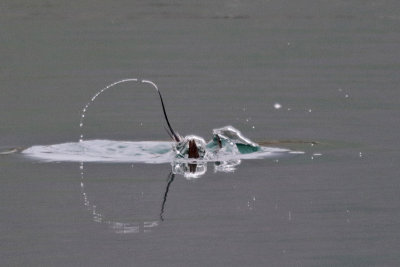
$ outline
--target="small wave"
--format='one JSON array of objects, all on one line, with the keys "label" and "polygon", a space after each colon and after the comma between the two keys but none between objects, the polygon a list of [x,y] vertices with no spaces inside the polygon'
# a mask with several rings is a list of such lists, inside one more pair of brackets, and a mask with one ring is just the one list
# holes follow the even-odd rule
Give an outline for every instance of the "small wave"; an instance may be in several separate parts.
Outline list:
[{"label": "small wave", "polygon": [[[41,145],[33,146],[22,151],[22,154],[30,158],[48,162],[98,162],[121,163],[146,163],[155,164],[170,163],[176,161],[175,154],[173,150],[174,142],[162,141],[142,141],[138,142],[130,141],[98,140],[86,140],[81,142],[73,142],[49,145]],[[201,162],[209,162],[224,161],[244,159],[253,159],[279,157],[290,154],[292,151],[285,149],[269,147],[263,147],[258,151],[246,154],[234,153],[230,154],[226,153],[216,154],[215,157],[199,160]],[[185,159],[179,159],[179,161],[185,161]]]}]

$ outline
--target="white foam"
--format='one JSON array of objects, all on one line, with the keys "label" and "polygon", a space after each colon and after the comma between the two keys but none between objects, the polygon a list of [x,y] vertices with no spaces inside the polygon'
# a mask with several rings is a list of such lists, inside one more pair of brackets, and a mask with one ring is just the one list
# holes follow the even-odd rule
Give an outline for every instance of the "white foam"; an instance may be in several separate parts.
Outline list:
[{"label": "white foam", "polygon": [[154,163],[163,163],[170,162],[174,155],[171,142],[163,142],[149,141],[139,142],[123,141],[101,140],[87,140],[80,142],[74,142],[49,145],[43,145],[33,146],[21,152],[25,155],[29,157],[45,161],[85,162],[131,162]]},{"label": "white foam", "polygon": [[[122,163],[148,163],[155,164],[170,163],[176,161],[175,154],[172,148],[174,142],[160,141],[143,141],[139,142],[129,141],[97,140],[86,140],[79,142],[73,142],[50,145],[41,145],[33,146],[23,151],[22,154],[28,157],[39,160],[49,162],[99,162]],[[259,151],[247,154],[233,153],[218,153],[211,157],[201,160],[195,160],[199,162],[207,162],[224,161],[244,159],[255,159],[277,157],[288,155],[292,151],[285,149],[266,147],[262,147]],[[179,161],[185,161],[185,159],[179,159]]]}]

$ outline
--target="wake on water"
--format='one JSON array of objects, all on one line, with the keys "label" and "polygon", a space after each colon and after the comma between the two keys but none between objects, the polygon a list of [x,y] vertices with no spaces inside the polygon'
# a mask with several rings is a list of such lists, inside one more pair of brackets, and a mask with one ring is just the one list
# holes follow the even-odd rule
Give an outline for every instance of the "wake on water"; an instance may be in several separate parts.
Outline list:
[{"label": "wake on water", "polygon": [[[41,146],[33,146],[21,152],[26,156],[36,159],[49,162],[57,162],[61,161],[72,162],[87,162],[132,163],[150,163],[155,164],[170,163],[174,161],[189,162],[194,159],[181,159],[177,158],[173,148],[175,142],[161,141],[144,141],[140,142],[126,141],[100,140],[87,140],[80,142],[74,142]],[[279,157],[292,154],[296,152],[285,149],[268,147],[261,147],[258,151],[251,153],[243,154],[236,152],[228,153],[212,154],[202,159],[196,159],[196,162],[206,162],[225,161],[241,159],[253,159]]]}]

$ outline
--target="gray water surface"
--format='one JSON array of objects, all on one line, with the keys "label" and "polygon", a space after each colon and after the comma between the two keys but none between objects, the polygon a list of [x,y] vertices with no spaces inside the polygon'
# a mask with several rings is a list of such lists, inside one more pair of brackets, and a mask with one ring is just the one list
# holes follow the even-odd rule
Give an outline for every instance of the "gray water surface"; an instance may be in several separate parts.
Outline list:
[{"label": "gray water surface", "polygon": [[[306,152],[289,158],[245,160],[231,173],[216,172],[210,163],[206,173],[198,179],[188,179],[178,174],[171,180],[171,164],[85,163],[82,170],[79,163],[58,162],[46,163],[16,154],[0,156],[0,266],[15,266],[398,266],[400,243],[399,155],[400,95],[400,6],[397,1],[220,1],[78,1],[6,1],[0,2],[0,148],[25,147],[79,141],[80,111],[95,93],[108,84],[124,78],[149,79],[157,83],[162,91],[172,125],[181,135],[194,134],[210,139],[212,128],[233,125],[253,141],[289,140],[318,141],[318,145],[303,143],[288,143],[275,146]],[[144,86],[125,84],[100,96],[88,112],[85,127],[85,138],[135,141],[168,140],[157,95]]]}]

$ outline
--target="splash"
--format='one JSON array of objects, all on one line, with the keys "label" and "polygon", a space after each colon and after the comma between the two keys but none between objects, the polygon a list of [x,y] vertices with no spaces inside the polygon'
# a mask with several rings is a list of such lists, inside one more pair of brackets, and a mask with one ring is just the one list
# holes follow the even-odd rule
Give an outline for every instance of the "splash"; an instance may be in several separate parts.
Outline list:
[{"label": "splash", "polygon": [[[156,84],[150,81],[130,78],[115,82],[98,91],[82,109],[79,125],[81,130],[78,142],[71,142],[49,145],[36,145],[22,151],[24,156],[41,161],[50,162],[79,162],[81,178],[80,185],[83,204],[92,215],[94,222],[107,225],[112,231],[118,234],[149,233],[165,219],[167,197],[175,174],[179,174],[188,179],[197,179],[206,173],[208,164],[214,165],[214,172],[233,172],[241,163],[243,159],[253,159],[278,158],[300,153],[286,149],[272,147],[260,146],[244,136],[240,131],[231,126],[227,126],[213,130],[211,139],[208,143],[202,138],[194,135],[190,135],[183,138],[173,130],[169,122],[161,94]],[[108,216],[95,204],[96,197],[90,200],[85,183],[85,162],[122,163],[171,164],[171,168],[161,207],[159,219],[154,218],[145,221],[138,219],[134,221],[123,221]],[[87,111],[92,103],[105,91],[125,82],[137,82],[151,85],[157,91],[161,101],[162,110],[168,127],[167,131],[173,141],[143,141],[139,142],[108,140],[84,140],[83,129]],[[190,157],[193,142],[196,148],[196,158]]]},{"label": "splash", "polygon": [[140,80],[136,78],[126,78],[128,79],[124,79],[120,80],[108,85],[97,92],[84,107],[82,110],[81,115],[79,126],[81,130],[79,141],[82,142],[84,137],[83,129],[85,117],[86,117],[86,113],[88,110],[90,106],[102,93],[119,84],[125,83],[128,82],[135,82],[139,83],[148,84],[152,86],[157,92],[159,96],[161,103],[162,109],[168,128],[168,130],[166,127],[166,129],[168,133],[176,142],[180,141],[180,137],[172,128],[167,115],[163,99],[160,91],[157,85],[153,82],[149,80]]},{"label": "splash", "polygon": [[[207,143],[200,137],[191,135],[181,139],[181,142],[155,141],[144,141],[140,142],[126,141],[102,140],[89,140],[42,146],[34,146],[22,151],[23,155],[37,160],[49,162],[79,162],[82,164],[88,162],[119,163],[137,163],[158,164],[171,163],[172,173],[182,175],[188,179],[192,179],[199,178],[207,172],[207,167],[208,163],[213,163],[214,167],[214,172],[234,172],[243,159],[254,159],[271,158],[275,159],[301,153],[303,152],[273,147],[260,146],[242,135],[240,132],[231,126],[213,130],[213,138]],[[189,143],[194,141],[197,143],[199,158],[190,158],[190,150]]]},{"label": "splash", "polygon": [[[159,164],[176,162],[187,163],[193,162],[193,159],[181,158],[177,157],[174,148],[174,142],[162,141],[143,141],[139,142],[127,141],[101,140],[87,140],[79,142],[72,142],[50,145],[41,145],[33,146],[22,151],[22,154],[33,159],[49,162],[88,162],[121,163],[138,163]],[[205,162],[230,161],[244,159],[255,159],[280,157],[294,153],[286,149],[260,146],[258,151],[251,153],[242,154],[240,152],[228,149],[222,149],[219,154],[211,150],[207,150],[208,156],[202,159],[196,160],[196,162]]]},{"label": "splash", "polygon": [[96,93],[87,104],[86,104],[82,110],[80,119],[79,126],[81,130],[81,133],[79,141],[82,142],[84,137],[83,132],[84,121],[85,119],[86,113],[90,106],[96,99],[98,96],[107,90],[118,84],[124,83],[127,82],[136,82],[139,80],[135,78],[130,78],[128,79],[124,79],[113,83],[107,86]]},{"label": "splash", "polygon": [[[159,164],[166,163],[171,163],[173,173],[183,174],[186,178],[198,178],[207,171],[207,162],[215,162],[215,171],[232,172],[243,159],[275,158],[291,154],[292,151],[285,149],[260,146],[244,136],[240,131],[231,126],[214,129],[212,139],[207,143],[203,138],[193,135],[182,137],[174,131],[169,121],[161,93],[156,84],[152,81],[133,78],[128,78],[110,84],[98,91],[82,109],[79,125],[81,130],[79,142],[73,142],[43,146],[34,146],[22,151],[25,156],[48,162],[54,161],[81,162],[143,163]],[[140,142],[105,140],[84,140],[83,129],[87,111],[92,103],[103,93],[119,84],[127,82],[133,82],[151,85],[158,93],[165,121],[168,127],[164,127],[173,141],[169,142],[146,141]]]}]

